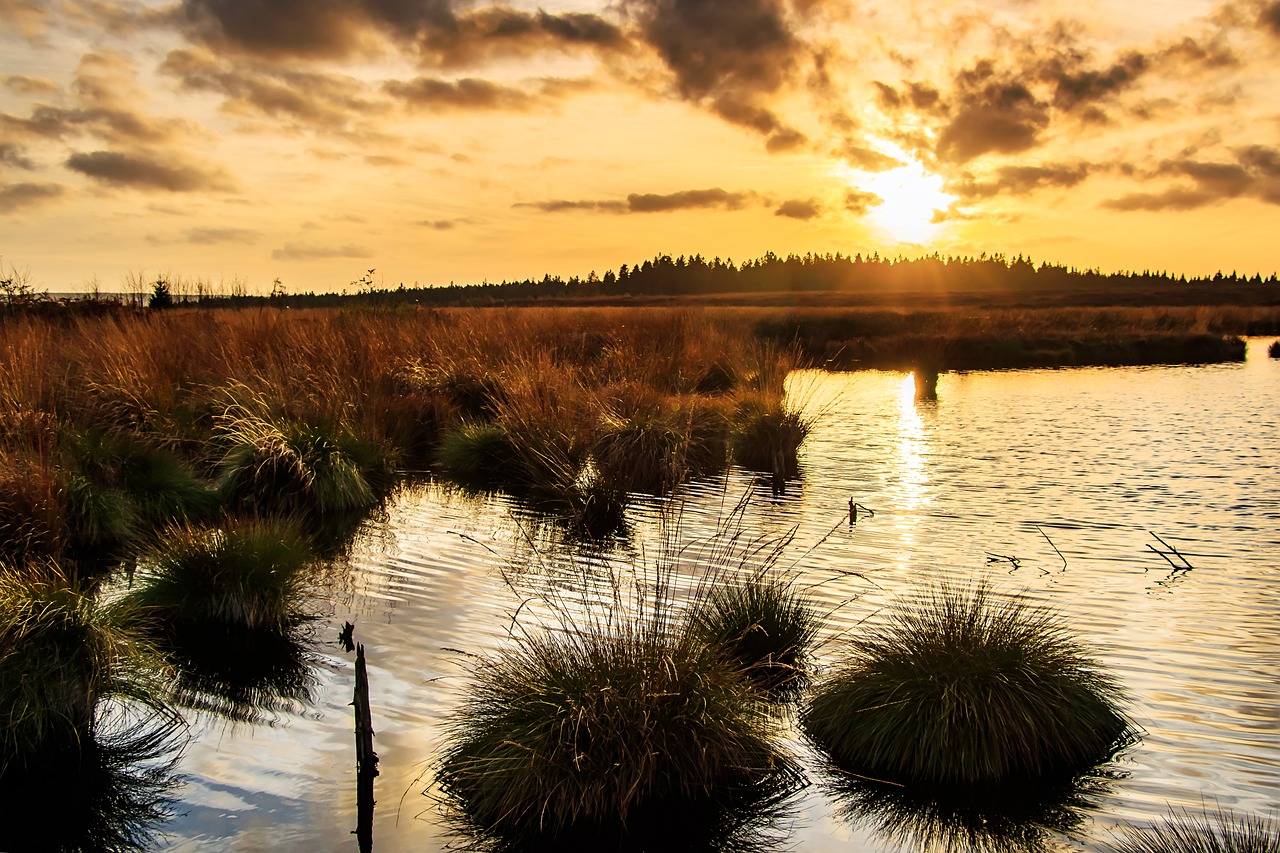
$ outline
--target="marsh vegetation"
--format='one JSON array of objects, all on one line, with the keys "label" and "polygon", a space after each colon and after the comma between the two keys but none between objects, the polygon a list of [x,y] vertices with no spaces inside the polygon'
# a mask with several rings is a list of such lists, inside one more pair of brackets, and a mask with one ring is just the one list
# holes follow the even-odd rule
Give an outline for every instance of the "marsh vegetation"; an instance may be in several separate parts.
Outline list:
[{"label": "marsh vegetation", "polygon": [[[327,582],[316,563],[343,550],[349,534],[406,476],[431,476],[470,490],[502,493],[578,542],[624,541],[629,508],[735,466],[784,482],[805,479],[804,450],[815,416],[785,383],[789,373],[827,357],[803,323],[779,331],[775,319],[749,309],[531,309],[299,311],[271,309],[236,313],[187,310],[67,318],[9,317],[0,326],[0,624],[6,646],[0,665],[4,785],[19,785],[46,762],[97,761],[103,743],[128,744],[110,755],[144,754],[143,743],[178,750],[182,725],[174,707],[244,720],[309,699],[309,627]],[[897,633],[849,637],[860,666],[909,646],[947,670],[964,674],[939,648],[973,640],[973,661],[1009,640],[992,658],[1044,662],[1040,680],[1056,690],[1017,707],[986,691],[943,721],[905,712],[896,698],[923,677],[888,665],[869,699],[833,698],[838,676],[810,689],[822,613],[772,568],[714,575],[687,604],[618,608],[610,615],[515,635],[509,648],[474,658],[474,679],[438,768],[444,789],[475,829],[507,840],[633,832],[676,802],[697,804],[690,819],[715,813],[715,833],[766,812],[805,778],[797,759],[780,745],[786,712],[774,699],[799,700],[806,731],[846,768],[929,785],[1000,783],[1081,771],[1103,761],[1132,733],[1114,683],[1040,614],[948,598],[905,619]],[[154,800],[140,795],[140,815],[160,816],[162,778]],[[150,723],[119,737],[119,710]],[[1043,716],[1045,731],[1022,731],[1008,721]],[[879,705],[904,716],[868,727]],[[871,745],[843,742],[870,733]],[[830,341],[849,332],[839,320]]]}]

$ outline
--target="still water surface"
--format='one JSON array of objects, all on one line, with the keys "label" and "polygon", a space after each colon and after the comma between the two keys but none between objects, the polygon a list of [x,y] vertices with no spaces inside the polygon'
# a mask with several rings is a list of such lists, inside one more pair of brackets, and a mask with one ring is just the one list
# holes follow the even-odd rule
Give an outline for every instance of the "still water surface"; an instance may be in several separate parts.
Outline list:
[{"label": "still water surface", "polygon": [[[802,573],[814,598],[831,611],[822,662],[839,659],[839,634],[882,616],[885,607],[937,584],[988,582],[999,592],[1022,594],[1056,609],[1126,688],[1145,737],[1115,763],[1115,779],[1093,797],[1073,840],[1049,838],[1049,848],[1103,850],[1118,825],[1154,821],[1176,807],[1221,806],[1252,813],[1280,814],[1280,361],[1267,359],[1264,341],[1252,341],[1246,363],[1219,366],[1005,371],[943,375],[936,402],[915,402],[910,376],[885,372],[793,374],[788,391],[819,419],[801,454],[802,476],[778,496],[757,476],[739,470],[681,493],[678,536],[664,522],[674,508],[650,500],[631,507],[628,536],[603,553],[583,554],[503,497],[476,498],[431,483],[406,487],[365,527],[337,581],[318,633],[315,701],[255,726],[200,719],[180,769],[186,780],[167,846],[180,850],[355,850],[355,788],[351,702],[354,658],[336,645],[338,626],[351,619],[368,655],[379,766],[375,850],[439,851],[456,844],[430,797],[430,766],[444,738],[443,722],[466,686],[466,654],[499,648],[520,598],[501,575],[526,594],[548,584],[570,587],[583,562],[649,566],[665,541],[711,537],[743,495],[751,499],[739,528],[746,537],[796,535],[782,562]],[[922,844],[841,812],[811,760],[811,782],[776,829],[790,848],[803,851],[914,850]],[[1147,546],[1164,547],[1155,536],[1182,553],[1194,569],[1179,572]],[[875,512],[848,524],[850,498]]]}]

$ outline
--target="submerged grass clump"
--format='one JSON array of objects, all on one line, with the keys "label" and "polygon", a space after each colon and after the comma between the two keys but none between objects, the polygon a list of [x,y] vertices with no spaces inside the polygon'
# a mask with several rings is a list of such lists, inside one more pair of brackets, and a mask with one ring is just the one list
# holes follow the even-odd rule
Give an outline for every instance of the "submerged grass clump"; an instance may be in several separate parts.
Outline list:
[{"label": "submerged grass clump", "polygon": [[740,400],[732,418],[730,437],[733,460],[747,469],[770,472],[777,477],[793,478],[798,472],[798,450],[812,429],[812,421],[796,411],[788,409],[781,398],[763,394],[746,396]]},{"label": "submerged grass clump", "polygon": [[776,724],[734,668],[692,631],[653,615],[518,636],[512,649],[477,662],[470,695],[453,719],[452,736],[437,770],[442,790],[459,804],[470,821],[492,836],[545,839],[640,830],[648,819],[676,820],[678,814],[746,800],[795,773],[792,761],[776,744]]},{"label": "submerged grass clump", "polygon": [[1119,688],[1049,612],[1014,599],[995,601],[984,587],[970,592],[942,589],[917,606],[899,608],[892,620],[851,641],[848,662],[818,688],[800,721],[805,732],[839,767],[871,778],[908,785],[969,786],[1037,781],[1060,775],[1070,776],[1103,762],[1135,735],[1132,725],[1120,711],[1123,698]]},{"label": "submerged grass clump", "polygon": [[111,698],[131,699],[153,709],[164,709],[162,685],[153,648],[134,631],[130,608],[122,603],[105,604],[98,599],[90,585],[67,575],[53,564],[30,564],[18,567],[0,566],[0,774],[46,760],[49,756],[73,754],[94,735],[99,701]]},{"label": "submerged grass clump", "polygon": [[757,572],[752,577],[713,586],[692,613],[694,625],[705,642],[718,649],[754,683],[775,695],[792,696],[804,689],[810,681],[812,648],[820,626],[820,616],[787,579]]},{"label": "submerged grass clump", "polygon": [[297,524],[286,519],[252,519],[230,520],[220,527],[176,526],[167,531],[153,550],[142,558],[137,587],[129,599],[152,614],[155,620],[170,632],[199,631],[285,633],[303,618],[302,604],[307,590],[304,569],[313,555]]},{"label": "submerged grass clump", "polygon": [[1199,813],[1183,810],[1175,813],[1160,824],[1144,828],[1130,827],[1125,830],[1123,839],[1112,847],[1118,853],[1280,853],[1280,824],[1275,820],[1249,815],[1239,815],[1227,810],[1219,809],[1214,811],[1206,810]]}]

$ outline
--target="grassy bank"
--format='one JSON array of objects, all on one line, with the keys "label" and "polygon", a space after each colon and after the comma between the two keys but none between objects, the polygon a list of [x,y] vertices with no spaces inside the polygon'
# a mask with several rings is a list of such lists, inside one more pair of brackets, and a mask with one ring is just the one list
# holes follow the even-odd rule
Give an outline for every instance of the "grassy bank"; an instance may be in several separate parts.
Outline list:
[{"label": "grassy bank", "polygon": [[166,524],[206,518],[218,511],[293,512],[327,525],[375,506],[392,483],[394,469],[433,466],[475,489],[508,489],[590,530],[607,530],[630,492],[662,493],[732,462],[782,478],[797,476],[797,450],[809,427],[783,396],[783,379],[794,366],[963,368],[1213,361],[1241,358],[1242,346],[1225,335],[1280,327],[1280,308],[1268,305],[1055,307],[1003,307],[995,303],[914,304],[904,297],[899,303],[838,308],[670,307],[391,309],[184,309],[61,316],[8,316],[0,327],[0,556],[13,561],[50,558],[86,565],[131,558]]}]

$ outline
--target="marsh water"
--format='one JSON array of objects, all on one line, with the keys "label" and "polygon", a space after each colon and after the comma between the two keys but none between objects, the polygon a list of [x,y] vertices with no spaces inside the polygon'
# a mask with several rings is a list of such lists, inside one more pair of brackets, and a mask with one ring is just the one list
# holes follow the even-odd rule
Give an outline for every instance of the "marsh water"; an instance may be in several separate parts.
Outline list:
[{"label": "marsh water", "polygon": [[[252,723],[196,715],[190,744],[178,767],[184,782],[165,846],[177,850],[356,850],[356,808],[351,701],[354,657],[336,642],[342,622],[351,620],[368,656],[377,751],[380,755],[374,849],[434,851],[464,846],[432,797],[431,769],[467,684],[468,656],[502,647],[520,601],[549,589],[571,598],[586,577],[641,576],[665,547],[708,539],[731,524],[744,538],[772,541],[796,530],[781,559],[828,614],[821,663],[839,660],[841,636],[885,615],[894,604],[942,583],[988,585],[1052,607],[1126,689],[1143,734],[1071,808],[1070,819],[1024,837],[1030,847],[1102,850],[1119,826],[1152,822],[1179,807],[1215,806],[1265,815],[1280,813],[1280,363],[1266,357],[1266,341],[1251,341],[1246,363],[1213,366],[999,371],[942,375],[936,401],[916,401],[911,376],[890,372],[796,373],[789,378],[789,395],[818,419],[801,453],[802,474],[777,495],[766,478],[740,470],[684,488],[674,502],[639,498],[631,506],[624,536],[587,548],[505,496],[473,496],[426,480],[403,487],[361,530],[347,558],[332,568],[329,596],[318,603],[310,700],[289,702]],[[792,735],[810,781],[767,830],[785,848],[805,851],[914,850],[938,841],[912,823],[843,800],[799,736]],[[869,510],[850,523],[849,500]],[[744,496],[748,502],[739,520],[730,512]]]}]

